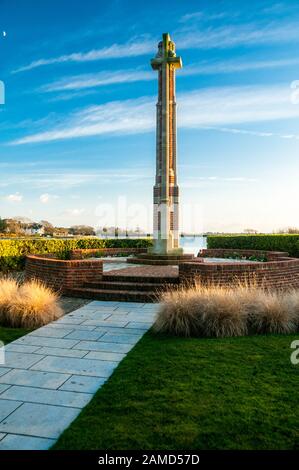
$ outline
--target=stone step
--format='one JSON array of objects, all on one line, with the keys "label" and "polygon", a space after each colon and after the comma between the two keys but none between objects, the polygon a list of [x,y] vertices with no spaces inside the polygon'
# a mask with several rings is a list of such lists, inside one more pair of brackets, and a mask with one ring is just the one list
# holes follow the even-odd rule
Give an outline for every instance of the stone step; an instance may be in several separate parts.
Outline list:
[{"label": "stone step", "polygon": [[127,282],[105,281],[100,282],[94,281],[90,282],[84,283],[84,287],[95,289],[108,290],[131,291],[161,291],[175,287],[173,283],[157,283],[151,282],[153,283],[139,282]]},{"label": "stone step", "polygon": [[157,293],[153,291],[144,291],[142,292],[138,291],[110,290],[83,287],[81,288],[75,288],[67,290],[67,295],[78,297],[91,299],[98,300],[104,300],[136,302],[151,302],[151,303],[160,301],[159,300]]},{"label": "stone step", "polygon": [[115,275],[111,274],[104,274],[101,282],[111,282],[118,283],[116,282],[127,283],[133,283],[138,284],[142,283],[151,284],[175,284],[175,285],[179,283],[179,276],[160,276],[162,277],[156,276],[136,276],[116,274]]}]

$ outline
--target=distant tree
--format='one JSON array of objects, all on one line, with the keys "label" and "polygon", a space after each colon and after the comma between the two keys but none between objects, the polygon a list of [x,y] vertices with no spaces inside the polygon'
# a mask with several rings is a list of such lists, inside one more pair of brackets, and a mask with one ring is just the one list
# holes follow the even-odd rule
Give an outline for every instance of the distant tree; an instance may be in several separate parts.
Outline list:
[{"label": "distant tree", "polygon": [[43,226],[42,224],[38,223],[33,222],[35,223],[31,224],[31,228],[34,230],[38,230],[42,228]]},{"label": "distant tree", "polygon": [[44,228],[49,227],[53,228],[53,224],[52,224],[49,222],[45,220],[41,220],[40,223]]},{"label": "distant tree", "polygon": [[82,225],[78,225],[76,226],[72,226],[69,231],[71,234],[76,235],[91,236],[95,235],[94,227]]},{"label": "distant tree", "polygon": [[18,235],[22,235],[24,234],[24,230],[23,225],[22,223],[14,219],[5,219],[6,229],[5,229],[7,233],[12,234]]},{"label": "distant tree", "polygon": [[107,235],[108,229],[105,227],[103,227],[102,231],[104,234],[107,239]]},{"label": "distant tree", "polygon": [[6,228],[6,224],[5,220],[4,220],[0,218],[0,231],[1,233],[5,232]]},{"label": "distant tree", "polygon": [[299,234],[299,228],[293,227],[287,227],[289,228],[280,229],[275,233],[282,234]]},{"label": "distant tree", "polygon": [[246,228],[248,229],[244,229],[244,233],[249,234],[257,234],[258,232],[258,230],[250,228]]},{"label": "distant tree", "polygon": [[117,227],[115,227],[114,234],[115,234],[115,238],[118,238],[119,234],[119,228]]},{"label": "distant tree", "polygon": [[66,237],[67,236],[70,234],[70,230],[69,228],[61,227],[53,227],[53,235],[56,236]]}]

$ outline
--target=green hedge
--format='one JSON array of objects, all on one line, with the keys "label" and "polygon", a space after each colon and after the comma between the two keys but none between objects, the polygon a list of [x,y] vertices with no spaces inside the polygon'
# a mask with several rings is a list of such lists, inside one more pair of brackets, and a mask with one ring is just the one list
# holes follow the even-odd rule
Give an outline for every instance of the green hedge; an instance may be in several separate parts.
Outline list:
[{"label": "green hedge", "polygon": [[291,257],[299,257],[299,234],[290,235],[288,234],[277,235],[273,234],[274,235],[223,235],[207,236],[207,247],[211,249],[213,248],[242,249],[249,249],[267,251],[283,251],[288,252]]},{"label": "green hedge", "polygon": [[81,239],[10,239],[0,240],[0,271],[19,270],[23,269],[25,264],[25,259],[27,254],[41,254],[54,253],[61,258],[67,259],[69,254],[70,250],[77,249],[104,248],[144,248],[152,245],[152,239],[105,239],[83,238]]}]

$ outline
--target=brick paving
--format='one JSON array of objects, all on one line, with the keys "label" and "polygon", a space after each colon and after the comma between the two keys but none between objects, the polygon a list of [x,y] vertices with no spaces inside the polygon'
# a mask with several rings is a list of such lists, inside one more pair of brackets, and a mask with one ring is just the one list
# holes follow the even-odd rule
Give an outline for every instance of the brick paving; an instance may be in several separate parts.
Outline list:
[{"label": "brick paving", "polygon": [[28,334],[5,346],[5,364],[0,365],[0,450],[44,450],[50,448],[61,434],[79,414],[82,409],[92,398],[94,394],[107,380],[121,361],[152,325],[158,306],[154,304],[106,301],[93,301],[57,320]]},{"label": "brick paving", "polygon": [[143,265],[141,266],[124,267],[121,269],[115,269],[108,274],[113,275],[117,275],[137,277],[137,276],[144,277],[178,277],[178,266],[161,266]]}]

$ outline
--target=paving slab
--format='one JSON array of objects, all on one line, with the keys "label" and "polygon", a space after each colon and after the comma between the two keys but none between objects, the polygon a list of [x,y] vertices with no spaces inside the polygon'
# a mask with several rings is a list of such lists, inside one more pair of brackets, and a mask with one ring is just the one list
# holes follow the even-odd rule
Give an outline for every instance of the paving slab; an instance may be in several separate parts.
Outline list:
[{"label": "paving slab", "polygon": [[79,330],[88,331],[92,331],[96,329],[96,326],[85,326],[81,324],[76,325],[72,324],[73,325],[68,325],[61,323],[50,323],[48,326],[48,328],[59,329],[63,329],[67,326],[70,326],[72,329],[72,331]]},{"label": "paving slab", "polygon": [[126,335],[130,334],[135,335],[142,335],[145,333],[144,328],[142,329],[138,328],[118,327],[113,327],[107,326],[109,327],[96,327],[96,331],[100,330],[106,332],[104,333],[122,334]]},{"label": "paving slab", "polygon": [[42,355],[25,353],[20,353],[11,351],[7,351],[5,354],[5,367],[12,368],[21,369],[25,369],[29,368],[34,364],[40,361],[43,357]]},{"label": "paving slab", "polygon": [[91,308],[97,307],[101,306],[106,307],[116,306],[120,304],[119,303],[118,301],[106,301],[96,300],[87,305]]},{"label": "paving slab", "polygon": [[89,320],[91,319],[84,321],[83,325],[89,325],[101,327],[114,327],[112,326],[119,327],[124,327],[128,324],[129,320],[117,320],[119,321],[113,320],[108,320],[104,321],[95,319]]},{"label": "paving slab", "polygon": [[37,353],[47,356],[70,357],[74,357],[81,358],[85,355],[84,351],[75,350],[73,349],[56,348],[44,347],[40,347]]},{"label": "paving slab", "polygon": [[13,385],[5,392],[1,394],[0,398],[3,399],[19,401],[31,403],[37,403],[78,408],[82,408],[89,402],[92,397],[92,394],[83,393],[79,393],[68,391],[46,389],[24,386]]},{"label": "paving slab", "polygon": [[[130,319],[131,312],[125,314],[119,313],[121,314],[113,314],[106,320],[104,321],[108,324],[111,323],[115,324],[113,323],[119,322],[127,324]],[[125,326],[124,324],[123,326]]]},{"label": "paving slab", "polygon": [[4,384],[0,384],[0,395],[7,390],[7,389],[11,387],[10,385]]},{"label": "paving slab", "polygon": [[136,335],[132,334],[120,334],[116,333],[116,334],[111,333],[107,333],[98,340],[101,342],[118,343],[127,344],[131,344],[135,345],[143,335],[143,334]]},{"label": "paving slab", "polygon": [[0,377],[0,383],[12,385],[20,385],[52,389],[56,389],[59,387],[70,378],[71,374],[65,374],[49,372],[26,370],[21,370],[13,369]]},{"label": "paving slab", "polygon": [[126,354],[114,353],[114,352],[94,351],[90,351],[85,357],[85,359],[93,359],[111,361],[120,361],[124,358]]},{"label": "paving slab", "polygon": [[22,405],[22,402],[16,401],[7,400],[3,399],[0,396],[0,423],[6,418],[19,407]]},{"label": "paving slab", "polygon": [[32,353],[36,352],[39,348],[39,346],[33,346],[16,344],[13,342],[6,345],[5,346],[5,352],[10,351],[24,353]]},{"label": "paving slab", "polygon": [[0,433],[0,441],[7,435],[4,433]]},{"label": "paving slab", "polygon": [[130,313],[126,316],[126,320],[129,322],[149,323],[150,323],[154,320],[155,316],[154,314],[148,315],[150,314],[138,315],[134,313]]},{"label": "paving slab", "polygon": [[107,333],[99,339],[99,341],[107,343],[118,343],[131,344],[135,344],[141,339],[144,334],[144,330],[143,333],[137,335],[132,334],[116,333]]},{"label": "paving slab", "polygon": [[45,346],[49,347],[68,348],[72,348],[78,341],[76,340],[51,338],[35,336],[25,335],[27,336],[22,337],[15,341],[15,344],[24,344],[29,345],[40,346],[45,347]]},{"label": "paving slab", "polygon": [[127,353],[132,349],[133,345],[131,344],[110,343],[98,341],[99,342],[86,341],[82,341],[76,345],[74,349],[78,349],[88,351],[103,351],[119,353]]},{"label": "paving slab", "polygon": [[53,328],[46,326],[48,327],[43,327],[38,329],[27,335],[27,337],[38,336],[47,337],[52,338],[50,337],[58,338],[62,338],[68,335],[73,332],[73,328],[62,328],[58,329]]},{"label": "paving slab", "polygon": [[25,435],[48,438],[57,439],[64,429],[69,426],[72,421],[76,418],[80,411],[78,408],[74,408],[41,404],[29,403],[24,403],[19,406],[19,402],[16,402],[5,400],[8,407],[10,404],[18,408],[7,417],[0,422],[0,432]]},{"label": "paving slab", "polygon": [[126,315],[132,311],[131,309],[127,308],[123,308],[117,307],[112,313],[112,315]]},{"label": "paving slab", "polygon": [[78,320],[82,318],[91,316],[96,315],[100,318],[104,320],[115,311],[114,307],[101,307],[97,308],[92,308],[83,310],[75,313],[70,317],[68,318]]},{"label": "paving slab", "polygon": [[55,443],[55,439],[49,439],[37,437],[33,437],[14,434],[6,434],[8,435],[3,434],[3,438],[1,441],[1,433],[0,436],[0,450],[47,450]]},{"label": "paving slab", "polygon": [[152,322],[146,322],[130,321],[126,326],[125,328],[132,329],[130,328],[144,329],[146,331],[152,326]]},{"label": "paving slab", "polygon": [[2,376],[11,370],[12,369],[2,366],[0,366],[0,377]]},{"label": "paving slab", "polygon": [[105,333],[105,330],[89,331],[82,331],[78,330],[71,333],[67,336],[67,339],[86,340],[95,340],[95,341],[102,337]]},{"label": "paving slab", "polygon": [[83,318],[68,318],[68,316],[65,316],[55,322],[55,324],[63,324],[67,326],[72,325],[81,324],[83,322]]},{"label": "paving slab", "polygon": [[102,312],[98,310],[92,311],[83,313],[78,316],[74,317],[75,320],[79,320],[78,319],[85,321],[83,320],[94,320],[92,319],[104,321],[108,319],[114,312],[115,311],[111,311],[108,313],[100,313]]},{"label": "paving slab", "polygon": [[58,390],[64,390],[78,392],[90,393],[94,394],[106,381],[106,378],[86,376],[72,375]]},{"label": "paving slab", "polygon": [[146,303],[129,302],[118,302],[116,306],[120,308],[131,309],[131,308],[135,309],[135,308],[139,309],[142,308],[145,304]]},{"label": "paving slab", "polygon": [[52,372],[57,372],[80,375],[84,375],[100,377],[109,377],[118,364],[118,362],[110,361],[101,361],[89,359],[69,358],[61,357],[47,356],[34,367],[33,365],[33,370],[36,370]]}]

